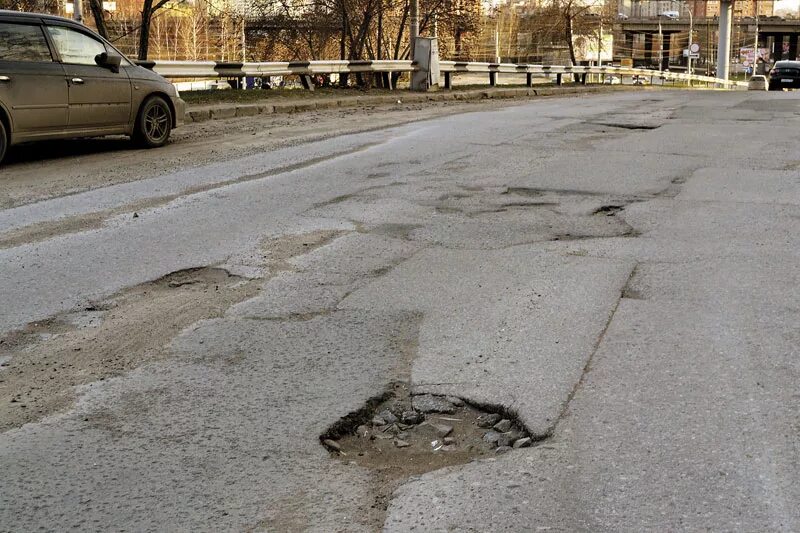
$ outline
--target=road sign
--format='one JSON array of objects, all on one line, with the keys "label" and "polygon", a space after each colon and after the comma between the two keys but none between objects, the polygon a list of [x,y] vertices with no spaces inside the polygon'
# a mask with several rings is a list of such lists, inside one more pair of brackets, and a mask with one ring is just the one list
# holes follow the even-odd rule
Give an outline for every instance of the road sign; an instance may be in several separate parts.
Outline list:
[{"label": "road sign", "polygon": [[699,53],[692,52],[690,53],[689,49],[684,49],[683,52],[683,57],[688,57],[694,59],[698,59],[699,57]]},{"label": "road sign", "polygon": [[692,53],[698,53],[700,50],[700,44],[698,43],[693,43],[690,48]]}]

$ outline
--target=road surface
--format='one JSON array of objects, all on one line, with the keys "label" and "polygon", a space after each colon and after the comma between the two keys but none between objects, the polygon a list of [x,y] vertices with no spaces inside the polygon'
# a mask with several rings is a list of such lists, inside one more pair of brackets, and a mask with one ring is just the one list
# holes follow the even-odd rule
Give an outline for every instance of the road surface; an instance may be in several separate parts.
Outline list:
[{"label": "road surface", "polygon": [[[299,117],[294,142],[274,143],[254,118],[191,130],[162,151],[127,152],[114,140],[84,145],[82,155],[38,161],[34,152],[21,152],[2,172],[4,206],[0,218],[0,530],[153,531],[797,531],[800,527],[800,306],[800,132],[800,103],[795,93],[649,91],[440,109],[402,125],[402,110],[375,111],[347,133],[315,131]],[[516,420],[535,445],[426,470],[405,463],[399,444],[385,459],[339,454],[319,439],[387,391],[435,395]],[[457,434],[462,453],[480,449]],[[373,461],[394,461],[390,476]]]}]

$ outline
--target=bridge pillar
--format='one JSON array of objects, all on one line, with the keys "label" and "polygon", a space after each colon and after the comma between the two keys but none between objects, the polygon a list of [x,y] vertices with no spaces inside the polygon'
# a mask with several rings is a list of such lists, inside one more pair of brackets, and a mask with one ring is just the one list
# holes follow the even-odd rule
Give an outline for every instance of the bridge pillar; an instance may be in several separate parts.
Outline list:
[{"label": "bridge pillar", "polygon": [[784,34],[778,34],[773,36],[773,57],[774,61],[783,60],[783,46]]},{"label": "bridge pillar", "polygon": [[717,66],[716,77],[727,80],[729,76],[729,66],[731,46],[732,14],[732,0],[720,0],[719,30],[719,36]]},{"label": "bridge pillar", "polygon": [[653,33],[645,33],[645,37],[644,56],[645,64],[649,65],[652,61],[653,43]]}]

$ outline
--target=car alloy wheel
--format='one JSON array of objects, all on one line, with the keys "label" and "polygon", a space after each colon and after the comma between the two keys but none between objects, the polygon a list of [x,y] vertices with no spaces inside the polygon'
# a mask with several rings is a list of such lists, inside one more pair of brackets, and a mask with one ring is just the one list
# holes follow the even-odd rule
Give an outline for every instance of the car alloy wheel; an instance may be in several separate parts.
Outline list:
[{"label": "car alloy wheel", "polygon": [[8,143],[8,139],[6,130],[4,125],[2,121],[0,121],[0,164],[3,161],[6,151]]},{"label": "car alloy wheel", "polygon": [[137,125],[137,131],[135,136],[140,143],[147,147],[158,147],[164,145],[167,141],[171,132],[172,120],[172,114],[168,105],[164,99],[155,95],[144,103],[142,107]]}]

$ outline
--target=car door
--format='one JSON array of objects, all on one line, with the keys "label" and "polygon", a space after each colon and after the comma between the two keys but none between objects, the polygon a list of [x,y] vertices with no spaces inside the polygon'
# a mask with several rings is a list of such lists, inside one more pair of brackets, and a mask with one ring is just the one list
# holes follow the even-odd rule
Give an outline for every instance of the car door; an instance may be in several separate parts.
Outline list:
[{"label": "car door", "polygon": [[69,91],[69,114],[68,123],[71,130],[105,130],[114,131],[124,129],[129,122],[131,110],[131,90],[130,81],[125,70],[120,68],[118,72],[97,65],[95,59],[97,55],[107,51],[106,45],[98,38],[85,31],[66,25],[54,25],[48,22],[46,29],[57,52],[66,75]]},{"label": "car door", "polygon": [[42,25],[36,20],[18,21],[0,16],[0,102],[10,116],[12,125],[12,134],[16,139],[46,136],[66,130],[68,118],[68,90],[62,66],[53,59]]}]

